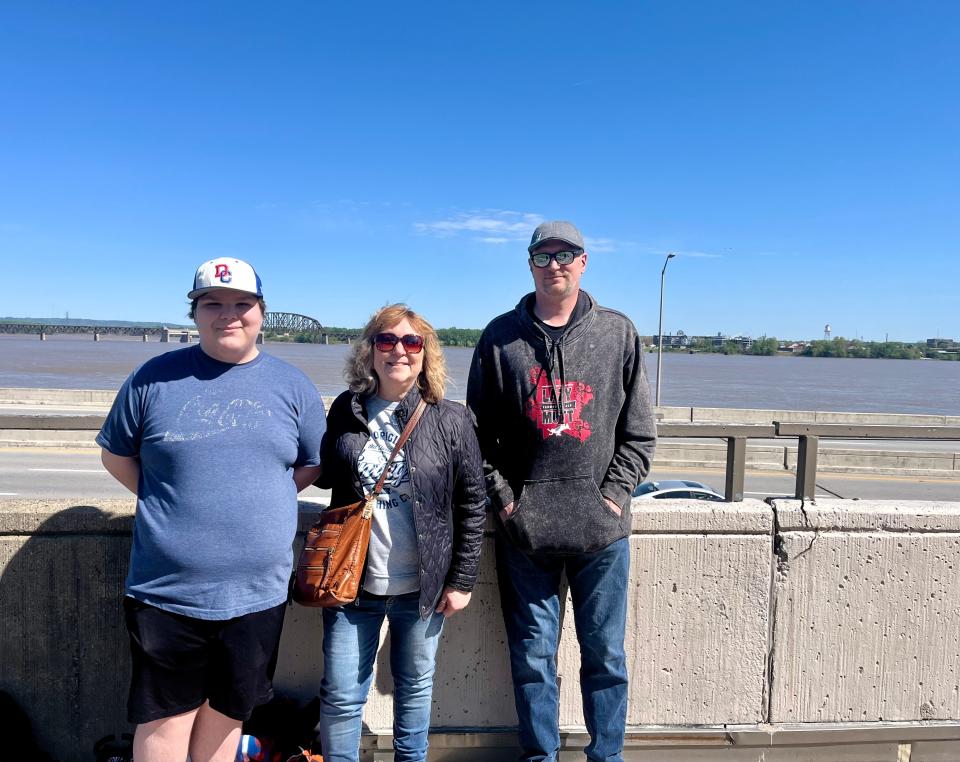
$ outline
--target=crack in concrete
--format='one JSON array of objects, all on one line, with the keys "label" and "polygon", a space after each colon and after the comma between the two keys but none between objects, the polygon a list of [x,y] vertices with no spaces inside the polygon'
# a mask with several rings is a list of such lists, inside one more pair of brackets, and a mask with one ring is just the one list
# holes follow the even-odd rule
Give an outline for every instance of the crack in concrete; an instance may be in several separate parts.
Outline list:
[{"label": "crack in concrete", "polygon": [[806,498],[800,500],[800,510],[803,517],[803,522],[806,527],[812,529],[813,533],[809,543],[806,548],[796,554],[795,559],[799,559],[808,553],[812,548],[819,536],[821,529],[812,526],[809,516],[806,510]]}]

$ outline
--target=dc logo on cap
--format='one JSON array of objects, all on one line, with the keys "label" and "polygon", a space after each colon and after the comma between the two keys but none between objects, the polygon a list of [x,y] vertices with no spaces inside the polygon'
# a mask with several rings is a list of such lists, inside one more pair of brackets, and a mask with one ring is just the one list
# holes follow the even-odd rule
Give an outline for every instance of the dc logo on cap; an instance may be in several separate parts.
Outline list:
[{"label": "dc logo on cap", "polygon": [[215,269],[214,278],[218,279],[223,283],[230,283],[232,280],[232,275],[227,265],[225,264],[216,264]]}]

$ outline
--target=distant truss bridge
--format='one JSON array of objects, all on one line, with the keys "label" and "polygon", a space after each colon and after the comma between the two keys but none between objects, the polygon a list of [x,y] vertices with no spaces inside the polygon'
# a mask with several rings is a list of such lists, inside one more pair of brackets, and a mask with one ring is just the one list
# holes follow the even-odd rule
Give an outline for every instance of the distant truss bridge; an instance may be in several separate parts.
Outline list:
[{"label": "distant truss bridge", "polygon": [[[0,333],[13,334],[38,334],[42,339],[49,335],[60,334],[92,334],[97,341],[101,335],[129,335],[142,336],[145,342],[148,336],[161,336],[161,341],[180,340],[189,341],[190,336],[196,337],[196,330],[192,328],[180,327],[169,328],[161,325],[143,326],[128,323],[124,324],[90,323],[83,322],[71,323],[59,321],[55,323],[0,321]],[[262,330],[279,333],[298,334],[312,334],[318,337],[326,336],[326,331],[319,321],[309,316],[295,313],[269,311],[265,315]]]},{"label": "distant truss bridge", "polygon": [[325,332],[321,323],[314,318],[300,314],[283,312],[266,312],[262,330],[283,333],[312,333],[321,334]]}]

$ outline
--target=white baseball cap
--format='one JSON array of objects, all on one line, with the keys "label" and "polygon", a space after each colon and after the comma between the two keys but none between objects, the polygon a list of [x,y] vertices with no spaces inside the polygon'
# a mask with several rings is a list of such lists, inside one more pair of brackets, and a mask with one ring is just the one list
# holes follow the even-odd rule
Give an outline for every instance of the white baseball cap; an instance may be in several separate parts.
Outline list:
[{"label": "white baseball cap", "polygon": [[214,289],[225,288],[248,293],[262,298],[262,283],[252,266],[240,259],[223,257],[204,262],[197,270],[194,279],[193,289],[187,294],[187,298],[192,300]]}]

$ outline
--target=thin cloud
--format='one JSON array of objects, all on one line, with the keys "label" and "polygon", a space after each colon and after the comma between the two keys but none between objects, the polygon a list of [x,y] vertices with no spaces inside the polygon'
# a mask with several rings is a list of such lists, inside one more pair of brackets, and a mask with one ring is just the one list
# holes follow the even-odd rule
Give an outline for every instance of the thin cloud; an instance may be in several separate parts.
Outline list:
[{"label": "thin cloud", "polygon": [[500,210],[486,210],[482,212],[468,213],[461,213],[449,218],[430,222],[419,222],[413,224],[418,233],[435,237],[446,238],[464,235],[486,243],[500,244],[527,239],[535,227],[543,221],[543,217],[537,214]]},{"label": "thin cloud", "polygon": [[584,242],[588,252],[607,253],[616,252],[623,244],[618,244],[615,240],[607,238],[597,238],[585,237]]},{"label": "thin cloud", "polygon": [[690,258],[725,258],[724,254],[719,253],[696,251],[691,251],[676,249],[665,249],[663,250],[659,249],[648,249],[645,253],[652,256],[663,257],[671,253],[679,257]]},{"label": "thin cloud", "polygon": [[[534,213],[492,209],[469,213],[460,213],[448,218],[429,222],[420,222],[413,224],[419,234],[442,238],[464,236],[485,244],[500,245],[518,242],[528,243],[532,230],[544,220],[544,216]],[[597,238],[585,237],[586,250],[600,253],[615,252],[625,244],[609,238]]]},{"label": "thin cloud", "polygon": [[724,255],[715,253],[702,252],[696,251],[675,251],[673,252],[679,256],[685,257],[706,258],[723,258]]}]

